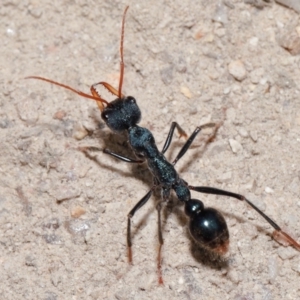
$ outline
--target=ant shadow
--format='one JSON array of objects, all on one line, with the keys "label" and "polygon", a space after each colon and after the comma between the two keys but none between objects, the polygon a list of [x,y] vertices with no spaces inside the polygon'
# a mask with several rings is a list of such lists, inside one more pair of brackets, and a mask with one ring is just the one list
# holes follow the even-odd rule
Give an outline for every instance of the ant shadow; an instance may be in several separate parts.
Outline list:
[{"label": "ant shadow", "polygon": [[[110,131],[99,134],[97,130],[101,130],[106,127],[101,122],[99,125],[99,120],[93,117],[94,122],[98,125],[96,130],[92,132],[88,135],[102,142],[105,145],[104,148],[93,147],[87,146],[79,147],[79,150],[88,158],[93,161],[99,166],[104,169],[121,174],[124,177],[129,178],[127,177],[134,178],[149,183],[149,187],[153,181],[152,176],[150,172],[145,163],[130,163],[130,171],[124,171],[117,167],[119,164],[123,164],[126,162],[121,162],[119,159],[109,156],[109,159],[115,163],[113,165],[104,163],[99,157],[98,155],[94,155],[95,152],[103,153],[103,149],[108,149],[114,152],[124,156],[129,157],[136,159],[134,154],[129,145],[127,135],[122,135],[116,134]],[[104,154],[106,158],[109,155]]]}]

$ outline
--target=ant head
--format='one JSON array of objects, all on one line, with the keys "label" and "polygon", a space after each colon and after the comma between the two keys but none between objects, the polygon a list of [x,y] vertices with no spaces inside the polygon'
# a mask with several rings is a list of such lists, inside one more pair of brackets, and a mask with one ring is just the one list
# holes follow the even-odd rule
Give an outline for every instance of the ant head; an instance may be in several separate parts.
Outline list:
[{"label": "ant head", "polygon": [[216,209],[210,208],[204,208],[203,204],[200,200],[192,199],[185,203],[185,212],[190,219],[189,226],[189,230],[194,240],[204,247],[215,252],[219,254],[224,254],[228,251],[229,241],[229,234],[226,222],[223,216]]},{"label": "ant head", "polygon": [[140,121],[141,117],[141,112],[138,106],[134,97],[128,96],[129,97],[119,98],[107,104],[107,105],[103,110],[101,114],[102,118],[110,129],[116,132],[121,132],[135,125]]}]

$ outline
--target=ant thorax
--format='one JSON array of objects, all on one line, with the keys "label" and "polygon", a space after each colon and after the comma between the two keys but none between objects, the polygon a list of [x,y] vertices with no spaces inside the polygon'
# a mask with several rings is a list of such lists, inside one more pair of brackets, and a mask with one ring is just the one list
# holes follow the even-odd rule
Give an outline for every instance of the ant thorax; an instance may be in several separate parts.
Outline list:
[{"label": "ant thorax", "polygon": [[141,156],[145,158],[148,164],[150,170],[159,183],[170,187],[178,180],[178,176],[176,171],[173,166],[164,156],[158,149],[156,145],[155,140],[151,132],[147,129],[136,125],[129,128],[128,131],[129,143],[132,148],[137,156]]}]

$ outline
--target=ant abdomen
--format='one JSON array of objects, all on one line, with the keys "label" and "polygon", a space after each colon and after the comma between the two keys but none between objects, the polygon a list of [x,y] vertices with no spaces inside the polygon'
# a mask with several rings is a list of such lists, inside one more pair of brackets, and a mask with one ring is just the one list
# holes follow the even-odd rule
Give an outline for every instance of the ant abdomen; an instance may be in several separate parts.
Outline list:
[{"label": "ant abdomen", "polygon": [[186,215],[190,218],[189,225],[189,229],[190,233],[194,240],[202,246],[219,254],[224,254],[227,252],[229,244],[229,234],[226,222],[224,218],[220,212],[213,208],[204,208],[203,203],[199,200],[195,199],[191,199],[185,203],[185,211]]}]

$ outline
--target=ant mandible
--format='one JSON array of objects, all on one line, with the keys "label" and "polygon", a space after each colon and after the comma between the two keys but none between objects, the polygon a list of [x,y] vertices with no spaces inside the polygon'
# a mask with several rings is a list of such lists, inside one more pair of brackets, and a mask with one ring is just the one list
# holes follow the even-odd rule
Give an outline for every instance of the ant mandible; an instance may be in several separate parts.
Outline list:
[{"label": "ant mandible", "polygon": [[[158,236],[159,242],[158,261],[159,283],[163,283],[161,271],[161,250],[163,242],[161,223],[161,212],[162,204],[169,201],[171,191],[173,189],[178,199],[184,203],[184,211],[189,219],[189,231],[194,240],[202,246],[219,254],[226,254],[229,244],[229,234],[226,222],[222,214],[215,209],[209,207],[205,208],[201,200],[191,198],[190,190],[206,194],[211,194],[231,197],[245,202],[256,211],[275,229],[274,236],[281,237],[298,250],[300,251],[300,244],[284,231],[270,218],[244,196],[243,195],[212,187],[198,186],[194,186],[190,185],[180,177],[174,167],[176,164],[188,150],[197,135],[202,129],[207,128],[217,127],[218,125],[210,123],[197,127],[187,140],[172,163],[167,160],[164,155],[171,143],[175,128],[176,128],[180,136],[187,136],[183,129],[175,122],[172,122],[167,138],[163,147],[162,152],[158,150],[152,133],[147,129],[137,125],[141,118],[141,112],[134,97],[130,96],[123,96],[122,89],[124,74],[124,68],[123,51],[125,16],[129,7],[127,6],[123,14],[121,31],[120,54],[120,76],[118,90],[105,82],[101,82],[94,84],[90,87],[91,95],[85,93],[68,86],[52,80],[37,76],[31,76],[26,78],[37,79],[51,83],[72,91],[83,97],[91,99],[96,101],[101,112],[101,117],[110,129],[116,133],[121,134],[125,132],[127,135],[129,143],[135,155],[138,159],[129,158],[106,149],[103,152],[123,161],[130,163],[140,163],[147,162],[149,169],[153,176],[153,185],[149,191],[131,210],[128,215],[127,232],[128,258],[130,263],[132,263],[132,256],[131,219],[140,208],[145,205],[156,188],[161,188],[161,198],[156,207],[158,214]],[[102,98],[95,88],[98,85],[102,85],[110,92],[117,97],[114,101],[109,102]]]}]

